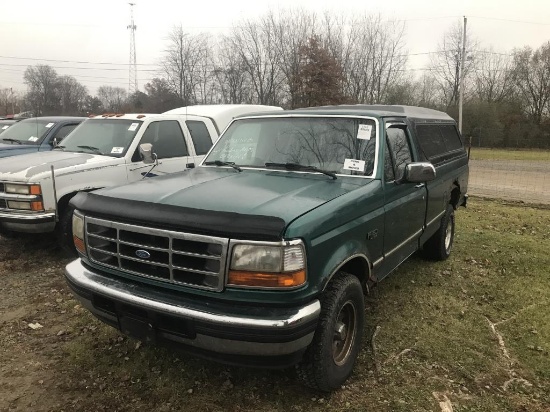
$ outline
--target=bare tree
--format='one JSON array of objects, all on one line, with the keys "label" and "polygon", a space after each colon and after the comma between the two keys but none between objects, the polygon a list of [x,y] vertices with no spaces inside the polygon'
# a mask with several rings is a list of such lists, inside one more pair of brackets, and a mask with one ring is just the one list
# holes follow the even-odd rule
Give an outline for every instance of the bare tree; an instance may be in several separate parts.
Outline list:
[{"label": "bare tree", "polygon": [[[463,27],[461,23],[456,23],[450,30],[445,33],[437,52],[432,55],[430,66],[433,75],[437,82],[445,100],[447,108],[453,106],[457,106],[459,99],[460,75],[460,69],[462,57]],[[474,59],[472,54],[468,54],[465,59],[464,76],[466,82],[473,68]],[[472,39],[468,30],[467,35],[467,52],[474,52],[477,47],[476,41]]]},{"label": "bare tree", "polygon": [[251,86],[247,63],[237,48],[236,44],[231,37],[222,37],[218,49],[217,57],[213,74],[216,80],[219,95],[219,100],[228,103],[238,104],[251,102]]},{"label": "bare tree", "polygon": [[59,110],[58,76],[55,70],[49,65],[28,66],[24,74],[24,80],[28,87],[28,91],[25,100],[28,107],[35,116],[56,114]]},{"label": "bare tree", "polygon": [[112,112],[117,112],[121,111],[127,99],[127,93],[125,89],[120,87],[116,87],[108,86],[104,85],[99,87],[97,91],[97,96],[101,101],[104,110]]},{"label": "bare tree", "polygon": [[15,94],[12,88],[0,88],[0,115],[7,114],[13,114],[15,107]]},{"label": "bare tree", "polygon": [[491,48],[486,50],[481,50],[477,53],[476,62],[476,67],[473,73],[473,85],[475,96],[481,101],[491,103],[499,103],[505,101],[513,92],[513,82],[512,63],[511,59],[508,55],[494,52]]},{"label": "bare tree", "polygon": [[288,101],[289,108],[296,108],[301,97],[297,95],[300,93],[296,88],[296,84],[295,80],[302,69],[303,48],[308,46],[308,42],[316,35],[316,15],[301,9],[294,10],[284,10],[277,13],[270,11],[262,20],[262,25],[273,33],[274,40],[273,44],[276,53],[276,57],[288,96],[284,99]]},{"label": "bare tree", "polygon": [[522,98],[526,113],[533,119],[536,124],[540,124],[544,116],[550,114],[550,42],[545,42],[538,50],[534,51],[529,47],[514,51],[514,63],[513,74],[515,83]]},{"label": "bare tree", "polygon": [[59,76],[57,86],[60,99],[61,114],[66,115],[79,115],[85,112],[85,106],[88,95],[87,88],[81,84],[72,76]]},{"label": "bare tree", "polygon": [[407,60],[404,39],[405,27],[403,22],[391,21],[382,21],[381,17],[369,15],[354,16],[348,19],[342,16],[334,16],[325,15],[323,23],[326,46],[336,58],[340,61],[344,71],[344,94],[354,101],[362,103],[385,103],[388,87],[399,80],[403,74]]},{"label": "bare tree", "polygon": [[184,32],[181,25],[173,28],[168,37],[169,44],[167,49],[165,50],[161,65],[163,74],[173,92],[180,98],[184,105],[200,103],[205,99],[204,93],[207,91],[204,86],[207,82],[208,68],[210,62],[211,48],[209,37],[204,34],[194,35]]},{"label": "bare tree", "polygon": [[282,83],[282,75],[277,57],[277,53],[275,45],[276,39],[269,26],[262,23],[249,20],[245,20],[233,27],[230,39],[233,44],[232,46],[238,53],[250,78],[253,94],[252,99],[259,104],[275,105],[280,103],[280,87]]}]

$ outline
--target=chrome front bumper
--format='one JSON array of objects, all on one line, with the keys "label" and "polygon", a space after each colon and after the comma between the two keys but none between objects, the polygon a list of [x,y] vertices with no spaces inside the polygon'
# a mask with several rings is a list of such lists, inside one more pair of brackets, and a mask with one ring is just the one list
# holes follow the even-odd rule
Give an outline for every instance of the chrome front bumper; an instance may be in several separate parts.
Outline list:
[{"label": "chrome front bumper", "polygon": [[[313,337],[320,311],[320,302],[315,300],[303,306],[290,308],[261,307],[230,303],[210,302],[203,297],[178,294],[169,290],[165,290],[106,276],[83,265],[81,260],[77,259],[66,266],[65,277],[72,291],[85,307],[101,320],[129,334],[144,340],[169,340],[178,344],[184,348],[193,348],[199,350],[197,354],[231,363],[244,364],[250,363],[244,359],[237,361],[232,358],[220,359],[220,355],[250,357],[273,357],[297,354],[301,355],[310,343]],[[125,323],[130,317],[134,327],[126,330]]]}]

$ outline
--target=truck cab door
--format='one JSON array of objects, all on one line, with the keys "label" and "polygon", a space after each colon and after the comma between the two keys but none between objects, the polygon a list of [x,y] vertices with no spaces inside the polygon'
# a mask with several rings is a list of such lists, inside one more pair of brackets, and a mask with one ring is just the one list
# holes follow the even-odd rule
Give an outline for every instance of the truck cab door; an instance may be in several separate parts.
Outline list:
[{"label": "truck cab door", "polygon": [[386,129],[384,168],[384,189],[385,195],[384,218],[384,240],[383,253],[384,259],[378,274],[379,279],[383,278],[408,257],[418,249],[418,240],[423,230],[426,211],[426,189],[424,184],[412,183],[403,181],[406,164],[413,162],[409,135],[405,125],[392,126]]},{"label": "truck cab door", "polygon": [[[128,165],[128,178],[129,182],[139,180],[146,176],[151,177],[172,173],[185,170],[187,166],[192,160],[188,144],[184,135],[180,122],[177,120],[162,120],[149,123],[140,140],[132,156],[131,161]],[[139,145],[144,143],[150,143],[153,147],[153,151],[156,155],[158,160],[158,165],[151,170],[152,165],[143,163],[139,154]]]}]

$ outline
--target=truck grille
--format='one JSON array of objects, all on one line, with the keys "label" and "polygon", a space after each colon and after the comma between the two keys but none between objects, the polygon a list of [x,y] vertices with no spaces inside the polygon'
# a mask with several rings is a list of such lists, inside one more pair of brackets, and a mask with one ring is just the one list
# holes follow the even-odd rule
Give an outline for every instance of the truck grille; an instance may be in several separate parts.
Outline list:
[{"label": "truck grille", "polygon": [[132,274],[173,284],[182,285],[198,288],[219,291],[223,290],[225,268],[229,239],[221,238],[156,229],[109,221],[90,217],[86,217],[86,235],[88,255],[93,263]]}]

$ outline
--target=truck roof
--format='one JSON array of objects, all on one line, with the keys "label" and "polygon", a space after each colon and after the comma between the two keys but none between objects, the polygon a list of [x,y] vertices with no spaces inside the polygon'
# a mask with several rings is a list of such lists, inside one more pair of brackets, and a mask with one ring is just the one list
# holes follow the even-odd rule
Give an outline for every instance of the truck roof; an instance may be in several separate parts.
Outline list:
[{"label": "truck roof", "polygon": [[414,106],[396,105],[370,105],[358,104],[356,105],[347,105],[325,106],[302,108],[276,113],[272,113],[278,115],[306,114],[309,115],[314,114],[325,115],[329,114],[340,115],[357,115],[361,116],[368,115],[375,117],[390,117],[399,116],[417,119],[443,120],[454,121],[454,119],[447,114],[443,112],[432,109]]},{"label": "truck roof", "polygon": [[220,132],[225,129],[225,128],[233,118],[244,114],[271,111],[282,111],[282,107],[261,105],[243,104],[220,104],[218,105],[195,105],[173,109],[163,113],[163,114],[192,115],[201,116],[209,118],[212,120]]},{"label": "truck roof", "polygon": [[18,121],[23,122],[27,122],[39,120],[43,121],[47,121],[56,122],[70,120],[83,120],[87,118],[85,117],[73,116],[44,116],[40,117],[34,117],[30,118],[18,119]]}]

